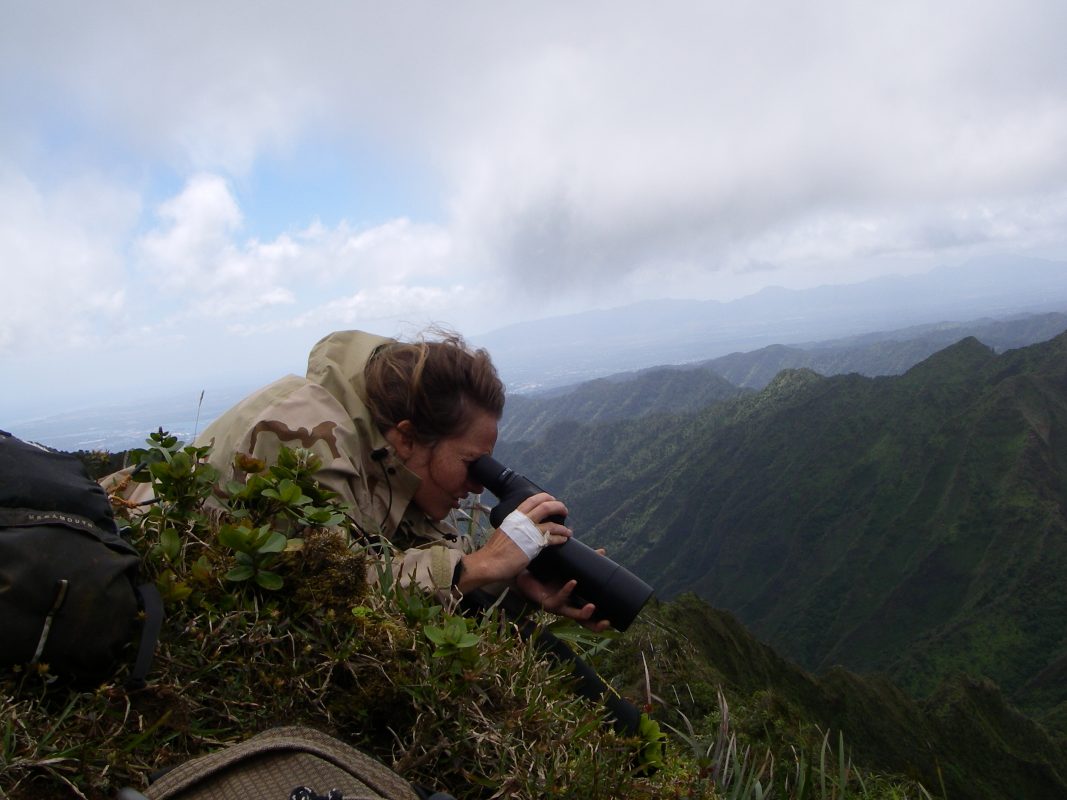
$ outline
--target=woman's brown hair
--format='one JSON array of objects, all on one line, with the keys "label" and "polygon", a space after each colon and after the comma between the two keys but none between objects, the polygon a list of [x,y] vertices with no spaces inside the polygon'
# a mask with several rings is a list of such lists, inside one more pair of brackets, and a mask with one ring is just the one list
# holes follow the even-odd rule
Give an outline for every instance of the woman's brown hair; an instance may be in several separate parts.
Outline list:
[{"label": "woman's brown hair", "polygon": [[469,423],[472,412],[476,407],[500,419],[505,401],[504,387],[485,349],[470,349],[459,334],[441,331],[439,341],[422,340],[411,343],[397,342],[381,346],[364,368],[368,406],[379,429],[384,432],[407,419],[414,425],[416,439],[423,444],[433,444],[442,439],[460,434]]}]

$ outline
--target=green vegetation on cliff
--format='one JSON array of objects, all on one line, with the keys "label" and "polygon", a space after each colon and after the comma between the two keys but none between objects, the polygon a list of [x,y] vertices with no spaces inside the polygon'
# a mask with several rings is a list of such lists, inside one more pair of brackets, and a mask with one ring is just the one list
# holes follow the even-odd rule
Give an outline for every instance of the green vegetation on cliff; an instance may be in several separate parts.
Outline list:
[{"label": "green vegetation on cliff", "polygon": [[[913,781],[857,768],[838,738],[812,737],[793,749],[771,738],[745,750],[744,716],[719,717],[713,730],[695,715],[688,734],[668,743],[650,719],[636,738],[621,737],[605,722],[603,710],[574,695],[567,673],[518,638],[512,624],[497,616],[459,617],[424,597],[383,583],[367,586],[365,553],[348,545],[339,507],[314,481],[315,458],[302,451],[284,451],[276,466],[241,461],[250,479],[223,487],[222,508],[208,512],[201,504],[216,488],[214,470],[204,463],[205,448],[184,447],[161,431],[136,458],[146,464],[161,501],[129,519],[133,540],[145,554],[144,569],[162,591],[168,612],[155,668],[145,689],[127,690],[122,673],[99,687],[72,687],[53,680],[46,665],[0,676],[0,796],[10,798],[67,797],[106,798],[125,785],[144,787],[149,773],[279,724],[307,724],[360,746],[418,784],[452,791],[459,798],[757,798],[770,796],[822,800],[850,795],[878,800],[928,797]],[[642,650],[651,641],[639,637],[609,658],[621,681],[657,656]],[[680,707],[653,699],[643,684],[635,696],[655,716],[678,723]],[[601,655],[615,643],[574,629],[560,633]]]},{"label": "green vegetation on cliff", "polygon": [[[1050,342],[998,356],[975,340],[964,340],[896,378],[822,377],[807,369],[782,371],[763,391],[701,409],[586,425],[573,421],[552,426],[538,445],[501,446],[498,455],[567,499],[579,537],[609,549],[673,601],[650,605],[626,635],[602,638],[564,629],[602,674],[670,733],[664,749],[653,725],[639,738],[618,737],[604,722],[601,710],[571,693],[568,678],[500,618],[462,619],[416,595],[364,586],[364,558],[337,536],[338,511],[313,482],[314,465],[298,452],[263,470],[245,486],[229,486],[222,514],[205,514],[199,505],[214,483],[198,452],[160,435],[143,455],[164,501],[130,522],[149,574],[167,597],[168,618],[156,670],[147,689],[130,692],[117,681],[83,691],[51,682],[46,670],[4,676],[0,720],[0,795],[109,797],[119,785],[143,786],[148,772],[278,724],[307,723],[365,748],[412,780],[468,797],[787,798],[1041,798],[1067,796],[1067,569],[1067,335]],[[787,658],[748,634],[739,619]]]},{"label": "green vegetation on cliff", "polygon": [[500,426],[501,439],[515,441],[533,441],[538,439],[551,427],[562,422],[602,423],[654,414],[694,411],[714,403],[746,393],[710,369],[664,367],[595,380],[561,391],[533,397],[521,395],[509,396],[505,414]]},{"label": "green vegetation on cliff", "polygon": [[748,746],[769,748],[787,761],[791,747],[811,751],[817,739],[829,731],[842,734],[853,758],[870,770],[909,776],[954,798],[997,800],[1008,797],[1041,799],[1067,796],[1067,741],[1053,739],[1042,727],[1011,708],[993,684],[954,674],[923,702],[908,696],[884,676],[861,676],[836,667],[817,677],[786,660],[755,638],[730,614],[713,609],[691,593],[648,610],[601,665],[622,685],[641,685],[647,662],[651,685],[679,700],[661,710],[664,723],[680,727],[678,712],[704,720],[702,727],[712,730],[721,718],[716,692],[721,688],[733,712],[735,729]]},{"label": "green vegetation on cliff", "polygon": [[997,355],[974,339],[965,339],[897,377],[819,376],[809,370],[784,371],[760,393],[688,414],[654,416],[602,425],[559,424],[535,444],[503,444],[497,455],[567,500],[578,536],[603,547],[669,597],[689,590],[736,615],[755,633],[810,670],[842,664],[853,670],[884,672],[916,696],[926,696],[957,671],[996,682],[1014,703],[1063,735],[1067,703],[1064,654],[1067,650],[1067,333],[1047,342]]}]

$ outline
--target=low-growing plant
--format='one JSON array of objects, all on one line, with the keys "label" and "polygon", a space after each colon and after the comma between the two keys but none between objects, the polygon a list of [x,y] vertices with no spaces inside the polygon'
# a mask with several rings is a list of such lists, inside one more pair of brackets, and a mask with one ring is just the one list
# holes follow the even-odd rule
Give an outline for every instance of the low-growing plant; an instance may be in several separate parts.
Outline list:
[{"label": "low-growing plant", "polygon": [[219,472],[206,461],[210,447],[184,446],[178,438],[160,429],[149,436],[146,448],[130,450],[130,462],[136,466],[130,478],[137,483],[152,483],[156,498],[147,516],[151,518],[169,520],[179,523],[197,522],[204,502],[213,493]]},{"label": "low-growing plant", "polygon": [[207,448],[187,448],[161,431],[138,458],[156,493],[155,502],[128,512],[129,535],[145,554],[144,571],[162,589],[168,613],[149,686],[136,692],[123,687],[124,670],[94,691],[78,691],[35,671],[4,675],[0,714],[0,794],[13,799],[47,796],[111,797],[123,784],[143,788],[149,773],[279,724],[311,724],[366,750],[414,781],[469,797],[654,797],[657,785],[631,770],[639,743],[611,732],[600,708],[572,694],[569,674],[518,637],[512,624],[496,613],[472,620],[449,612],[423,593],[383,579],[367,585],[368,561],[378,569],[383,561],[352,542],[344,507],[313,482],[316,460],[299,451],[283,451],[276,465],[241,464],[246,480],[208,491]]},{"label": "low-growing plant", "polygon": [[471,621],[461,616],[451,616],[440,626],[427,624],[423,628],[424,635],[436,646],[431,657],[448,659],[452,669],[459,671],[475,668],[478,664],[480,655],[476,646],[480,643],[480,637],[470,630]]},{"label": "low-growing plant", "polygon": [[[883,799],[912,797],[908,783],[863,775],[846,760],[835,763],[825,735],[818,757],[799,747],[790,770],[768,748],[737,734],[724,692],[705,687],[687,696],[708,715],[694,723],[651,691],[672,653],[655,640],[655,624],[642,623],[625,638],[600,637],[572,624],[550,624],[553,630],[590,658],[611,660],[628,637],[653,654],[639,681],[646,711],[639,737],[620,736],[607,724],[603,709],[575,695],[569,669],[546,659],[498,610],[475,618],[457,615],[420,591],[400,586],[384,566],[390,553],[369,552],[353,540],[348,510],[313,480],[319,462],[307,451],[283,450],[274,466],[243,457],[238,466],[245,479],[219,488],[205,448],[188,448],[161,430],[137,458],[155,488],[156,502],[127,512],[132,539],[145,554],[144,571],[162,590],[168,613],[153,673],[146,688],[135,691],[123,687],[124,671],[92,691],[75,690],[36,670],[7,674],[0,679],[0,797],[25,798],[72,796],[95,800],[112,796],[121,785],[143,788],[150,773],[280,724],[309,724],[361,747],[414,782],[476,800],[495,798],[784,798],[834,800],[848,796]],[[717,709],[705,708],[708,692],[717,697]],[[625,675],[610,681],[625,686]]]},{"label": "low-growing plant", "polygon": [[693,657],[691,637],[670,622],[669,608],[650,605],[624,636],[615,639],[611,649],[597,653],[596,665],[615,684],[645,696],[645,710],[672,736],[666,747],[663,774],[672,775],[672,791],[662,796],[683,800],[754,800],[774,797],[783,800],[931,800],[931,795],[921,784],[909,778],[860,768],[848,755],[843,735],[838,731],[836,749],[831,734],[800,718],[784,700],[768,689],[745,693],[725,685],[708,664]]},{"label": "low-growing plant", "polygon": [[272,530],[270,525],[263,525],[257,528],[251,528],[246,525],[226,524],[219,529],[217,536],[218,543],[234,551],[237,564],[225,574],[225,579],[236,583],[252,580],[262,588],[270,590],[280,589],[284,582],[280,575],[269,570],[291,543],[283,533]]},{"label": "low-growing plant", "polygon": [[261,460],[239,453],[235,455],[235,465],[239,473],[247,474],[245,481],[229,481],[226,485],[226,504],[232,517],[236,519],[248,519],[252,526],[268,524],[277,529],[315,527],[330,527],[344,525],[348,519],[349,507],[337,501],[337,495],[319,484],[314,477],[322,465],[321,459],[308,449],[291,449],[282,447],[276,464],[268,465]]}]

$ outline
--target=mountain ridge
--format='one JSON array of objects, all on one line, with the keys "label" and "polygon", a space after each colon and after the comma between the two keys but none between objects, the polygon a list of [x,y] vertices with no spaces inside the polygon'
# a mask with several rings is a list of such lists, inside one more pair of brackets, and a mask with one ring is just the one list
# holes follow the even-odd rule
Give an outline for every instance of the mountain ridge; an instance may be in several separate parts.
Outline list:
[{"label": "mountain ridge", "polygon": [[[925,700],[909,696],[882,674],[859,675],[837,665],[813,674],[785,658],[745,628],[735,616],[686,593],[666,603],[654,603],[649,620],[640,621],[633,635],[640,642],[620,641],[607,666],[626,671],[626,664],[647,663],[635,657],[635,651],[643,648],[654,654],[648,664],[654,686],[688,684],[696,714],[709,685],[720,686],[779,734],[814,724],[818,730],[834,737],[840,731],[856,759],[873,767],[917,778],[936,794],[944,786],[947,798],[1057,797],[1067,793],[1067,738],[1053,739],[1043,727],[1011,707],[994,683],[957,673],[946,677]],[[627,674],[630,680],[639,684],[645,676],[631,666]],[[759,735],[751,721],[746,724],[750,734]]]},{"label": "mountain ridge", "polygon": [[936,268],[926,273],[885,277],[868,281],[798,290],[775,288],[730,301],[661,300],[518,323],[470,338],[490,351],[510,388],[526,391],[557,386],[648,366],[696,362],[775,344],[792,345],[944,320],[1061,311],[1067,306],[1067,263],[1039,259],[998,258]]},{"label": "mountain ridge", "polygon": [[513,441],[537,439],[553,423],[564,420],[594,422],[660,412],[672,413],[696,410],[706,405],[768,386],[783,370],[804,369],[826,376],[855,373],[870,377],[901,374],[951,344],[969,336],[998,352],[1044,341],[1067,330],[1067,314],[1021,315],[1008,320],[977,320],[971,323],[943,323],[798,346],[773,345],[746,353],[735,353],[715,359],[684,365],[667,365],[611,375],[589,381],[530,394],[510,393],[500,428],[501,439]]},{"label": "mountain ridge", "polygon": [[[757,634],[809,669],[839,661],[851,669],[885,671],[916,695],[928,694],[945,674],[964,669],[990,677],[1027,711],[1055,723],[1067,707],[1067,690],[1032,684],[1067,644],[1067,474],[1067,333],[1047,342],[997,355],[975,339],[965,339],[899,376],[872,378],[849,374],[824,378],[803,370],[782,373],[764,391],[686,414],[653,416],[597,426],[568,423],[565,440],[553,428],[540,443],[505,443],[500,455],[567,500],[579,535],[608,550],[669,597],[688,590],[739,616]],[[622,474],[611,479],[604,464]]]}]

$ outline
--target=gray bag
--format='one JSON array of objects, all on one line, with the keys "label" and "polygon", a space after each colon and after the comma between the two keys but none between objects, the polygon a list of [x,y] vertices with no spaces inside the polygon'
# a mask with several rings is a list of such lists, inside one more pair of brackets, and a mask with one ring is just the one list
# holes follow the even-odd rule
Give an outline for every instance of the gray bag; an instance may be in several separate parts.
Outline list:
[{"label": "gray bag", "polygon": [[[319,731],[302,727],[281,727],[268,730],[238,744],[180,765],[163,774],[143,794],[128,788],[119,793],[119,800],[254,800],[308,800],[342,798],[346,800],[419,800],[420,796],[408,782],[376,760],[354,748]],[[431,797],[443,800],[451,795],[438,794]]]}]

